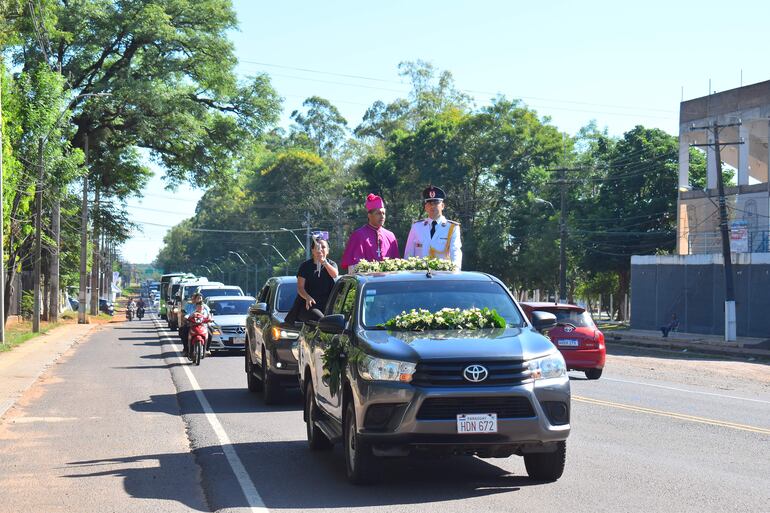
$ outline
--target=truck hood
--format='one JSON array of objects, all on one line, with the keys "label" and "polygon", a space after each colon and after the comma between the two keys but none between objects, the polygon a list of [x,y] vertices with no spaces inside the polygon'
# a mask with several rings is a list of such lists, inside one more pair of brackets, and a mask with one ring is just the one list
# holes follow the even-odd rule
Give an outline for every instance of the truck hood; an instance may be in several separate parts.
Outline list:
[{"label": "truck hood", "polygon": [[440,330],[417,332],[374,330],[365,330],[358,333],[363,351],[375,357],[415,362],[431,360],[498,360],[502,359],[527,360],[544,356],[557,351],[554,345],[545,337],[531,328],[519,328],[490,329],[476,330]]}]

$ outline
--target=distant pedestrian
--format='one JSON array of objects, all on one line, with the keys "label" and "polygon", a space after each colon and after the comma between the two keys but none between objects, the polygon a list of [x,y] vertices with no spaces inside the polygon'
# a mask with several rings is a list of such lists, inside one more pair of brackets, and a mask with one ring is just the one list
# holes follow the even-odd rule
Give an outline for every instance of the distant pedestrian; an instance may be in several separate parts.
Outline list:
[{"label": "distant pedestrian", "polygon": [[671,321],[666,325],[661,327],[660,329],[662,333],[662,338],[667,338],[671,331],[676,331],[679,325],[679,321],[675,313],[672,313]]}]

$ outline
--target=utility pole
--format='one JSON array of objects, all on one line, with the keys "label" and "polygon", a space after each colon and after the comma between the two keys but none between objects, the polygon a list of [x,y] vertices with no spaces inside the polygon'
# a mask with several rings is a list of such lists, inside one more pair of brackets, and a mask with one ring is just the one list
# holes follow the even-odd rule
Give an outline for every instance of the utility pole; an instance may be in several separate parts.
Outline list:
[{"label": "utility pole", "polygon": [[41,247],[42,215],[42,192],[44,173],[43,157],[44,145],[44,140],[41,136],[38,141],[38,179],[36,187],[35,202],[35,248],[33,282],[34,296],[32,327],[32,332],[37,334],[40,330],[41,279],[41,267],[42,251]]},{"label": "utility pole", "polygon": [[560,199],[561,203],[560,208],[560,255],[559,302],[563,303],[567,303],[567,267],[566,244],[567,240],[566,221],[566,169],[560,169]]},{"label": "utility pole", "polygon": [[88,174],[89,140],[88,135],[86,133],[84,143],[85,165],[86,171],[83,176],[82,208],[81,217],[81,237],[80,260],[80,271],[78,321],[79,324],[88,324],[89,322],[86,312],[87,290],[87,241],[88,219]]},{"label": "utility pole", "polygon": [[49,271],[50,283],[49,322],[58,322],[58,317],[60,305],[60,287],[59,283],[60,253],[60,198],[57,193],[52,210],[52,228],[54,243],[51,253],[51,258]]},{"label": "utility pole", "polygon": [[90,315],[95,316],[99,314],[99,263],[100,259],[99,250],[99,195],[100,191],[98,182],[95,182],[94,210],[93,223],[92,246],[93,244],[92,253],[91,286],[90,309]]},{"label": "utility pole", "polygon": [[730,236],[728,230],[728,221],[723,179],[721,155],[721,145],[736,145],[743,144],[743,141],[736,142],[720,143],[719,138],[720,129],[729,127],[740,126],[741,122],[721,125],[716,120],[712,125],[701,127],[692,126],[690,130],[712,130],[714,143],[695,144],[691,146],[707,147],[713,145],[715,153],[717,180],[718,201],[723,262],[725,290],[725,305],[724,309],[725,315],[724,321],[725,325],[725,341],[735,341],[737,334],[737,325],[735,305],[735,297],[730,242]]}]

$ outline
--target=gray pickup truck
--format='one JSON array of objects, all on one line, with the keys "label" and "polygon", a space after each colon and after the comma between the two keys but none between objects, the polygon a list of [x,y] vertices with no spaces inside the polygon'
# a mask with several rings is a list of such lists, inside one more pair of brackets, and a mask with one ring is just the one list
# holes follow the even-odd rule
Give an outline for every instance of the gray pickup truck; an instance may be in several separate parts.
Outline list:
[{"label": "gray pickup truck", "polygon": [[[422,453],[468,454],[486,457],[523,456],[530,478],[552,482],[562,476],[570,427],[570,385],[564,360],[554,345],[537,331],[555,326],[553,314],[535,312],[530,323],[508,290],[498,279],[486,274],[471,272],[432,272],[420,271],[347,275],[337,280],[323,317],[316,325],[307,324],[302,331],[296,348],[308,441],[312,450],[329,449],[335,441],[343,443],[348,477],[353,483],[372,482],[378,475],[378,457],[418,455]],[[423,308],[434,312],[444,308],[491,308],[505,319],[506,328],[470,330],[403,331],[384,329],[383,324],[404,311]],[[339,379],[331,377],[330,360],[336,359]],[[345,347],[356,358],[334,353]]]}]

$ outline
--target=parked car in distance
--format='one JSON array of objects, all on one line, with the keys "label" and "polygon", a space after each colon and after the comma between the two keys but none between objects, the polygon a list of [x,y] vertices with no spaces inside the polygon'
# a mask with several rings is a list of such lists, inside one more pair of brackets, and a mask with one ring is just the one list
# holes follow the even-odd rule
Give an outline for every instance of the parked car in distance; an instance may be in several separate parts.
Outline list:
[{"label": "parked car in distance", "polygon": [[107,314],[111,316],[114,314],[114,304],[110,301],[104,298],[99,298],[99,310],[102,312]]},{"label": "parked car in distance", "polygon": [[252,392],[261,392],[265,404],[273,404],[280,399],[284,388],[297,387],[297,362],[292,350],[292,345],[296,343],[299,335],[298,327],[284,325],[285,317],[291,308],[297,295],[296,277],[291,276],[271,277],[260,291],[256,303],[250,309],[246,322],[246,337],[245,368],[248,389]]},{"label": "parked car in distance", "polygon": [[[378,457],[419,455],[426,453],[476,455],[485,459],[522,455],[530,478],[552,482],[562,475],[570,426],[570,384],[563,358],[551,342],[537,331],[554,327],[555,319],[551,313],[534,313],[535,322],[529,322],[506,287],[491,275],[473,272],[431,272],[421,271],[344,275],[335,283],[323,317],[314,330],[308,322],[300,333],[298,366],[301,389],[305,396],[304,416],[310,450],[328,449],[334,441],[343,443],[348,479],[356,484],[375,480],[380,472]],[[492,308],[506,321],[506,328],[467,330],[404,331],[386,329],[381,325],[403,312],[422,308],[435,313],[443,308],[475,308]],[[337,391],[332,390],[324,363],[327,349],[333,351],[341,344],[357,357],[339,359],[342,370]]]},{"label": "parked car in distance", "polygon": [[211,327],[211,336],[209,347],[210,351],[225,350],[243,350],[245,346],[246,319],[248,315],[250,306],[254,304],[255,300],[253,296],[234,295],[230,296],[212,296],[204,300],[211,311],[214,321]]},{"label": "parked car in distance", "polygon": [[522,302],[521,306],[529,317],[532,311],[543,311],[552,313],[556,316],[557,326],[548,331],[548,336],[564,356],[568,369],[584,372],[587,378],[592,380],[599,379],[602,375],[606,357],[605,339],[603,333],[599,330],[588,312],[583,308],[573,304],[537,302]]}]

